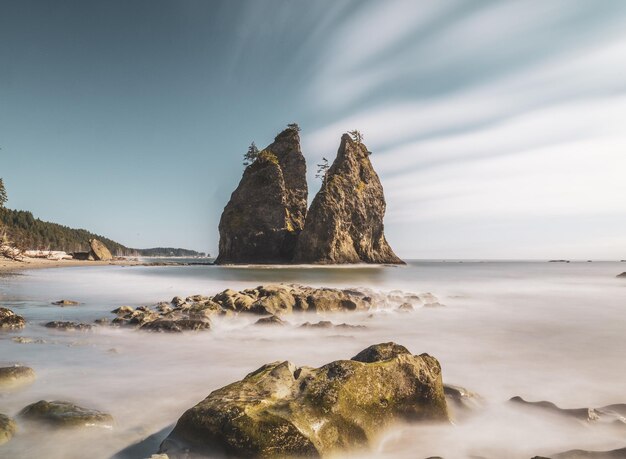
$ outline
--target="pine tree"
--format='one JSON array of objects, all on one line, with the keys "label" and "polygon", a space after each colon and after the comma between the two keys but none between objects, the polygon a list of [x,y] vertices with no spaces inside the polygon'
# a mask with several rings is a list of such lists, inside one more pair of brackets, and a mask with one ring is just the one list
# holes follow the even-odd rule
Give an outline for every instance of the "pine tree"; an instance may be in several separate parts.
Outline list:
[{"label": "pine tree", "polygon": [[248,166],[255,162],[258,157],[259,153],[259,151],[255,144],[255,142],[252,142],[248,149],[248,150],[244,155],[243,165],[247,167]]},{"label": "pine tree", "polygon": [[324,157],[323,156],[321,164],[317,164],[318,169],[315,177],[322,180],[322,182],[324,182],[326,177],[327,172],[330,166],[329,165],[328,160]]},{"label": "pine tree", "polygon": [[359,143],[359,144],[363,142],[364,137],[357,129],[350,131],[349,134],[355,142]]},{"label": "pine tree", "polygon": [[7,195],[5,187],[2,178],[0,178],[0,208],[4,208],[4,206],[7,201]]}]

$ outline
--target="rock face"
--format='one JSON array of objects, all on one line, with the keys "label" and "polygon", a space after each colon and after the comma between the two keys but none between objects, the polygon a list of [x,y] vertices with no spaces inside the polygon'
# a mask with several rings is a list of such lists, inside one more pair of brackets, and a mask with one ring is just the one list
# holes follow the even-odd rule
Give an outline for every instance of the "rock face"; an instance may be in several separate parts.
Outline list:
[{"label": "rock face", "polygon": [[0,391],[17,389],[22,386],[30,384],[35,380],[35,373],[33,369],[25,366],[13,366],[9,367],[0,367]]},{"label": "rock face", "polygon": [[24,318],[16,314],[11,310],[7,308],[0,307],[0,330],[16,330],[21,329],[25,327],[25,322]]},{"label": "rock face", "polygon": [[403,264],[387,243],[384,233],[383,219],[386,208],[382,185],[370,162],[368,149],[362,143],[354,141],[349,135],[343,134],[337,157],[327,173],[321,188],[312,203],[307,216],[305,226],[298,240],[294,258],[294,263],[313,263],[328,264],[351,263],[380,263]]},{"label": "rock face", "polygon": [[303,229],[306,215],[308,190],[306,179],[306,163],[301,151],[299,135],[296,129],[286,129],[277,136],[273,143],[260,152],[255,162],[246,168],[238,186],[224,210],[219,223],[219,254],[216,264],[249,263],[286,263],[291,262],[298,236]]},{"label": "rock face", "polygon": [[442,382],[440,365],[436,359],[426,354],[413,356],[406,348],[389,343],[369,347],[351,360],[336,361],[318,368],[303,367],[297,368],[290,362],[275,362],[261,367],[241,380],[213,392],[203,401],[183,414],[172,432],[161,445],[161,453],[167,453],[171,459],[207,454],[224,455],[231,457],[321,457],[364,447],[387,427],[398,421],[448,421],[448,416]]},{"label": "rock face", "polygon": [[66,401],[46,401],[42,400],[26,407],[20,412],[19,416],[23,419],[29,421],[43,423],[53,427],[100,427],[111,428],[113,424],[113,420],[112,416],[106,413],[92,409],[81,407]]},{"label": "rock face", "polygon": [[0,445],[8,442],[16,432],[16,426],[14,421],[7,416],[0,413]]},{"label": "rock face", "polygon": [[92,239],[89,241],[91,249],[90,255],[91,254],[95,260],[108,261],[113,259],[112,255],[108,248],[100,241],[96,239]]}]

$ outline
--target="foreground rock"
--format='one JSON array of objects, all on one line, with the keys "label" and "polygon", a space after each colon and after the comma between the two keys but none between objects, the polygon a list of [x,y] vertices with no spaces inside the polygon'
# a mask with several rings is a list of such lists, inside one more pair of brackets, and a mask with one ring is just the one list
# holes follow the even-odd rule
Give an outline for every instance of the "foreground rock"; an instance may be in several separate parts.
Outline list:
[{"label": "foreground rock", "polygon": [[320,457],[364,447],[393,423],[401,421],[448,421],[448,416],[442,382],[440,365],[436,359],[426,354],[414,356],[404,347],[393,343],[384,343],[367,348],[352,359],[336,361],[319,368],[302,367],[297,368],[290,362],[275,362],[261,367],[241,380],[213,392],[203,401],[183,414],[173,431],[161,445],[160,453],[167,453],[171,459],[204,454],[226,455],[232,457]]},{"label": "foreground rock", "polygon": [[113,419],[111,415],[97,410],[81,407],[69,402],[63,401],[46,401],[42,400],[26,407],[19,413],[19,417],[25,420],[33,422],[42,423],[54,427],[62,428],[73,427],[98,427],[111,428],[113,425]]},{"label": "foreground rock", "polygon": [[289,128],[277,135],[273,143],[260,152],[256,161],[247,167],[240,182],[223,211],[219,225],[219,255],[216,264],[251,263],[288,263],[292,260],[297,239],[303,228],[306,214],[307,200],[306,163],[301,151],[298,130]]},{"label": "foreground rock", "polygon": [[89,241],[90,245],[90,249],[91,249],[90,253],[95,260],[105,261],[109,261],[113,259],[112,255],[108,248],[100,241],[96,239],[92,239]]},{"label": "foreground rock", "polygon": [[36,379],[35,371],[31,368],[24,366],[12,366],[8,367],[0,367],[0,390],[12,390],[32,383]]},{"label": "foreground rock", "polygon": [[7,443],[13,436],[16,431],[16,424],[12,419],[5,415],[0,413],[0,445]]},{"label": "foreground rock", "polygon": [[386,208],[386,204],[381,183],[369,159],[369,153],[365,145],[352,139],[349,135],[343,134],[335,161],[327,172],[320,190],[314,199],[308,212],[304,229],[298,239],[294,257],[294,263],[315,263],[328,264],[351,263],[370,263],[403,264],[390,247],[385,238],[383,220]]},{"label": "foreground rock", "polygon": [[16,314],[11,310],[7,308],[0,307],[0,330],[16,330],[21,329],[25,327],[25,322],[24,318]]}]

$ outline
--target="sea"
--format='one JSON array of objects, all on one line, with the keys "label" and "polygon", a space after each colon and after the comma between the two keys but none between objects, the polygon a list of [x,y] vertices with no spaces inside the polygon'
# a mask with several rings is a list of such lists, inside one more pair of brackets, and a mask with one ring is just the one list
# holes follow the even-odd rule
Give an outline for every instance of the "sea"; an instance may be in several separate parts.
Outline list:
[{"label": "sea", "polygon": [[[26,405],[41,400],[64,400],[111,413],[116,422],[112,429],[97,428],[67,431],[44,430],[18,422],[17,436],[0,448],[0,458],[93,459],[149,458],[182,414],[214,390],[244,377],[267,362],[290,360],[297,366],[319,366],[335,360],[350,358],[369,345],[392,341],[403,345],[415,354],[427,353],[437,358],[442,366],[444,384],[459,385],[476,394],[474,407],[467,411],[455,410],[451,424],[399,424],[373,439],[370,449],[341,457],[378,458],[531,458],[576,449],[600,451],[626,447],[626,424],[584,422],[521,406],[508,400],[516,395],[530,401],[549,401],[563,408],[601,407],[626,402],[626,279],[615,277],[626,270],[626,263],[611,261],[548,262],[544,261],[410,260],[406,266],[172,266],[92,266],[25,271],[0,276],[0,304],[27,319],[27,327],[17,332],[0,332],[0,366],[19,364],[33,368],[38,376],[32,385],[0,395],[0,412],[14,417]],[[110,311],[124,304],[135,307],[197,294],[212,295],[228,288],[237,290],[272,283],[294,283],[323,287],[351,287],[377,292],[373,311],[329,314],[300,313],[286,317],[288,327],[254,326],[258,316],[246,315],[215,319],[211,331],[179,334],[157,334],[122,328],[99,327],[87,332],[51,330],[42,325],[51,320],[63,320],[90,323],[99,318],[114,318]],[[394,297],[429,292],[444,306],[432,308],[417,304],[412,312],[399,312]],[[300,329],[301,323],[320,320],[366,326],[358,329]],[[63,299],[79,301],[79,307],[59,307],[50,303]]]}]

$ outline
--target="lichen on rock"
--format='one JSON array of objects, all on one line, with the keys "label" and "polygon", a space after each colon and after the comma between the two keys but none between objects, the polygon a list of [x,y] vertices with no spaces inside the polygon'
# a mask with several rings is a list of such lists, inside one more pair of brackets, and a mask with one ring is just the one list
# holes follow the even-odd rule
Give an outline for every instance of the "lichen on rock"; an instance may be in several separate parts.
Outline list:
[{"label": "lichen on rock", "polygon": [[367,356],[366,361],[350,360],[339,360],[318,368],[304,367],[297,368],[290,362],[276,362],[264,365],[241,380],[213,392],[204,400],[184,413],[171,433],[161,445],[160,453],[167,453],[170,458],[181,458],[187,455],[215,454],[233,457],[320,457],[366,447],[388,427],[397,422],[418,421],[445,421],[449,420],[443,388],[440,365],[436,359],[426,354],[415,356],[403,347],[391,342],[372,346],[357,355]]}]

